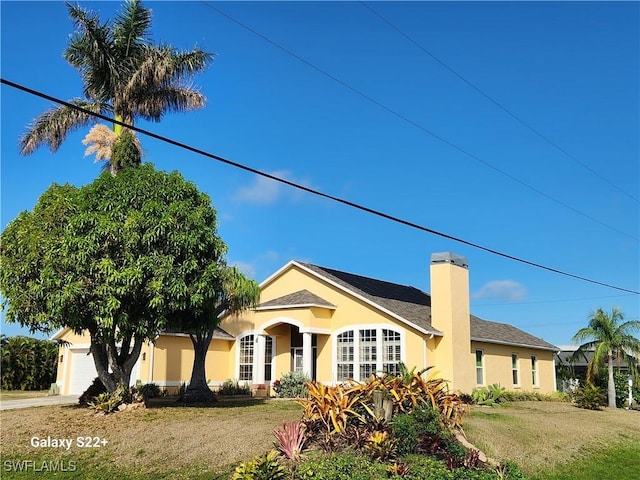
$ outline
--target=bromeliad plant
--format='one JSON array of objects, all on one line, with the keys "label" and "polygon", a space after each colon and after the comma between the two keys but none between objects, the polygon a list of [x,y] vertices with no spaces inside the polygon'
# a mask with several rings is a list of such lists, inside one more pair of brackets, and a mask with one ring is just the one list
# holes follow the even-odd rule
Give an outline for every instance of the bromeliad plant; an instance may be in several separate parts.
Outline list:
[{"label": "bromeliad plant", "polygon": [[293,421],[289,422],[283,422],[283,426],[273,432],[276,438],[275,445],[278,451],[288,459],[295,462],[301,457],[306,442],[308,438],[306,424],[301,421]]}]

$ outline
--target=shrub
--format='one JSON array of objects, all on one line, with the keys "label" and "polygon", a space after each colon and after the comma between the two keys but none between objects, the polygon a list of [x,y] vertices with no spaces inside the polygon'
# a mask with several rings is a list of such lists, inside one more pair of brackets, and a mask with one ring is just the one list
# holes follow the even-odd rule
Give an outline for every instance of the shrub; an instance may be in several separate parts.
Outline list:
[{"label": "shrub", "polygon": [[306,397],[308,392],[307,384],[312,380],[301,372],[290,372],[282,375],[281,380],[276,380],[273,384],[273,390],[280,398],[299,398]]},{"label": "shrub", "polygon": [[496,383],[488,386],[489,387],[481,387],[475,388],[472,392],[472,398],[474,402],[478,405],[493,406],[499,403],[504,400],[503,397],[505,394],[505,388]]},{"label": "shrub", "polygon": [[83,392],[79,398],[79,404],[83,406],[88,406],[90,402],[95,401],[93,400],[101,394],[108,392],[106,388],[103,384],[99,377],[96,377],[90,386]]},{"label": "shrub", "polygon": [[251,386],[247,384],[240,385],[238,380],[227,379],[223,383],[221,387],[217,393],[221,395],[225,395],[229,396],[234,395],[251,395]]},{"label": "shrub", "polygon": [[579,387],[574,394],[574,400],[578,407],[593,410],[600,410],[602,406],[606,404],[606,396],[602,389],[591,383],[587,383],[583,387]]},{"label": "shrub", "polygon": [[98,413],[110,414],[116,411],[120,405],[124,403],[125,396],[123,391],[119,388],[112,392],[107,392],[99,394],[93,401],[89,402],[89,407]]},{"label": "shrub", "polygon": [[278,462],[278,456],[277,451],[273,450],[264,455],[256,457],[251,461],[241,463],[235,470],[232,479],[235,480],[282,480],[287,478],[288,474],[287,469]]},{"label": "shrub", "polygon": [[414,416],[410,414],[400,414],[393,418],[392,427],[393,434],[397,441],[397,447],[399,455],[404,455],[412,453],[415,453],[418,443],[418,427],[417,422]]},{"label": "shrub", "polygon": [[143,396],[144,400],[152,398],[156,398],[161,396],[161,392],[160,388],[157,384],[153,383],[148,383],[141,386],[137,389],[139,393]]},{"label": "shrub", "polygon": [[307,460],[298,466],[294,475],[294,479],[299,480],[305,480],[309,479],[318,480],[381,480],[387,478],[387,472],[384,464],[370,461],[367,457],[351,452],[345,452],[331,454],[327,456],[317,456]]},{"label": "shrub", "polygon": [[395,458],[397,452],[397,448],[395,439],[391,437],[387,431],[375,431],[368,437],[364,447],[364,449],[372,459],[384,461]]},{"label": "shrub", "polygon": [[47,340],[41,340],[24,336],[7,337],[3,335],[0,344],[0,353],[2,366],[0,370],[2,389],[11,390],[44,390],[49,388],[56,378],[58,351],[58,343]]}]

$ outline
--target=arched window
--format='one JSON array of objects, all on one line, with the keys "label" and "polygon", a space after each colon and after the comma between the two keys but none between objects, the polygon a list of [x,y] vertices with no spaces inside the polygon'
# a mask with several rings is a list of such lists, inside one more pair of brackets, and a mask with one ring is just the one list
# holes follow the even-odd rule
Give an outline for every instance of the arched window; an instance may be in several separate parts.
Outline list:
[{"label": "arched window", "polygon": [[368,327],[344,331],[336,336],[336,380],[340,382],[352,378],[357,381],[363,381],[374,373],[384,372],[396,375],[399,371],[398,365],[402,360],[403,355],[402,348],[402,338],[400,332],[388,328],[378,327]]}]

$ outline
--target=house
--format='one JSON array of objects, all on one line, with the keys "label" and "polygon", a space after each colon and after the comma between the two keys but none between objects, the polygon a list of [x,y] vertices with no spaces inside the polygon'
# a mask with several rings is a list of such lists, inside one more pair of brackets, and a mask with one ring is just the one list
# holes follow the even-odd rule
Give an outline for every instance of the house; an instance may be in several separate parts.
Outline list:
[{"label": "house", "polygon": [[[431,256],[431,295],[417,288],[374,279],[298,261],[291,261],[262,282],[260,304],[252,310],[223,318],[208,351],[206,369],[210,384],[214,387],[231,378],[257,385],[268,385],[288,371],[300,371],[322,383],[335,384],[351,378],[362,381],[375,372],[397,372],[399,363],[418,368],[433,367],[439,376],[448,380],[452,389],[470,393],[474,387],[498,383],[508,389],[536,390],[545,393],[554,391],[556,386],[554,358],[557,347],[508,324],[486,321],[470,314],[468,264],[466,258],[450,253],[438,253]],[[193,359],[192,345],[187,335],[178,333],[164,333],[152,344],[146,344],[132,373],[132,382],[153,382],[163,387],[176,387],[190,378]],[[64,330],[55,336],[71,343],[61,348],[57,382],[62,393],[81,393],[95,376],[92,359],[88,355],[89,338]]]}]

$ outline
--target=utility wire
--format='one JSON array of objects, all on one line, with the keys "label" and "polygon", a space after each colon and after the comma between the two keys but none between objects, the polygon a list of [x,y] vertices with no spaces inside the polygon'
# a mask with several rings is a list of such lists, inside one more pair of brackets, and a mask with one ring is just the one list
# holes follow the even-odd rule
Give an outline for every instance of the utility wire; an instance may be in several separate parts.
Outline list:
[{"label": "utility wire", "polygon": [[450,235],[429,228],[339,197],[335,196],[256,169],[240,163],[230,160],[138,127],[133,126],[104,115],[96,113],[57,98],[0,77],[1,83],[30,94],[65,106],[114,124],[120,125],[145,135],[181,148],[272,180],[306,192],[356,209],[417,230],[435,235],[511,260],[537,268],[590,283],[625,292],[640,295],[640,291],[633,290],[598,281],[533,262],[511,255]]},{"label": "utility wire", "polygon": [[412,38],[372,7],[365,2],[361,1],[360,3],[393,29],[454,75],[515,120],[569,158],[597,177],[628,197],[637,203],[640,203],[639,199],[621,188],[600,174],[588,165],[580,160],[543,134],[485,92],[470,81],[465,78],[450,66]]},{"label": "utility wire", "polygon": [[561,303],[577,301],[582,301],[613,298],[626,297],[631,296],[631,294],[621,294],[617,295],[614,295],[591,297],[565,299],[547,300],[537,301],[521,302],[517,301],[506,303],[501,303],[487,304],[472,302],[470,304],[476,308],[483,307],[508,306],[515,306],[536,304],[557,303]]},{"label": "utility wire", "polygon": [[640,242],[639,238],[601,221],[583,211],[579,210],[531,185],[471,153],[425,127],[359,90],[326,71],[318,67],[314,64],[234,18],[223,11],[203,0],[201,0],[203,4],[250,32],[279,49],[359,96],[397,117],[454,149],[473,159],[509,179],[566,208],[609,229],[634,240]]}]

